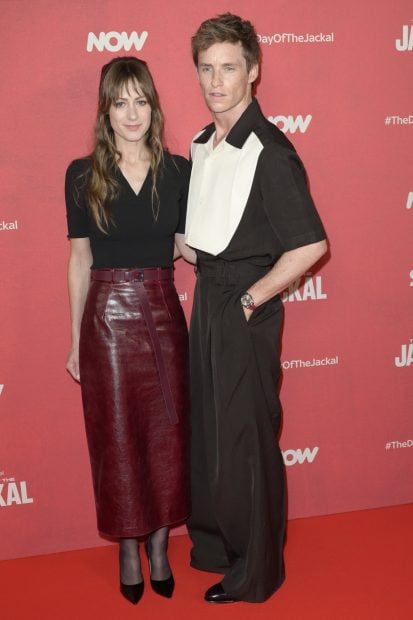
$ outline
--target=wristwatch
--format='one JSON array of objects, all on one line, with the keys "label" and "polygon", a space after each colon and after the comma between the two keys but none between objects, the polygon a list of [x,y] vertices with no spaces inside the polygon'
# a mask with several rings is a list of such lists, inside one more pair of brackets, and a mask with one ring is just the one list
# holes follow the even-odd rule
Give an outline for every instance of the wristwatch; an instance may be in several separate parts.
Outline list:
[{"label": "wristwatch", "polygon": [[254,302],[253,298],[249,292],[245,292],[241,297],[240,301],[243,308],[247,308],[247,309],[252,311],[256,310],[256,306]]}]

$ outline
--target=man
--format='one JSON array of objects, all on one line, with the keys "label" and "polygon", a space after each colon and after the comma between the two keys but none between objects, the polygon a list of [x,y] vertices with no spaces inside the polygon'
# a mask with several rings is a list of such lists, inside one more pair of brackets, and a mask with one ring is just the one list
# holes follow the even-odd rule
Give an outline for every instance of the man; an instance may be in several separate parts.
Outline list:
[{"label": "man", "polygon": [[260,49],[256,33],[251,23],[228,13],[202,23],[192,40],[192,51],[203,96],[214,121],[196,136],[192,145],[193,168],[190,185],[186,233],[186,243],[197,251],[197,280],[190,334],[192,430],[192,486],[193,508],[188,530],[192,540],[191,565],[196,568],[225,574],[222,581],[206,591],[205,598],[208,602],[263,601],[279,587],[284,579],[283,550],[285,519],[284,469],[277,438],[280,424],[280,407],[276,390],[280,372],[279,341],[283,312],[279,293],[311,267],[326,251],[325,233],[308,191],[303,166],[290,142],[277,128],[266,120],[252,94],[252,87],[259,74]]}]

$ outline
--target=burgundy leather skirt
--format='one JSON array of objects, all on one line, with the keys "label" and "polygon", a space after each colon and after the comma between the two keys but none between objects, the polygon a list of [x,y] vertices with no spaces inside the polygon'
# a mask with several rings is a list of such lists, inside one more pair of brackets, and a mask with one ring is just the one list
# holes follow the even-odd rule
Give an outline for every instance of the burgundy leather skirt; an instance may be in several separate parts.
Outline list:
[{"label": "burgundy leather skirt", "polygon": [[187,329],[184,316],[173,281],[172,269],[106,269],[92,270],[91,281],[81,326],[80,347],[80,375],[86,430],[90,456],[99,532],[114,537],[135,537],[147,534],[163,526],[181,522],[189,516],[189,497],[187,361]]}]

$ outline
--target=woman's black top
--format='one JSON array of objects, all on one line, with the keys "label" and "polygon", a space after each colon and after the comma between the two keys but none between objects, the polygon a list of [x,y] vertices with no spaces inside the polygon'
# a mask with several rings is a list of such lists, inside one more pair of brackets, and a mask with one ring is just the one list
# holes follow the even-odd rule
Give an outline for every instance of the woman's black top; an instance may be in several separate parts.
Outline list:
[{"label": "woman's black top", "polygon": [[90,162],[89,158],[74,160],[69,166],[66,173],[65,194],[69,238],[89,238],[93,259],[92,268],[169,267],[173,264],[174,234],[185,232],[186,207],[190,170],[190,164],[185,158],[164,152],[164,164],[158,172],[157,190],[159,197],[159,212],[156,220],[153,212],[157,207],[156,197],[152,209],[152,174],[150,168],[139,193],[135,193],[117,165],[115,169],[115,177],[119,186],[119,193],[110,205],[111,222],[107,234],[99,230],[87,205],[85,188]]}]

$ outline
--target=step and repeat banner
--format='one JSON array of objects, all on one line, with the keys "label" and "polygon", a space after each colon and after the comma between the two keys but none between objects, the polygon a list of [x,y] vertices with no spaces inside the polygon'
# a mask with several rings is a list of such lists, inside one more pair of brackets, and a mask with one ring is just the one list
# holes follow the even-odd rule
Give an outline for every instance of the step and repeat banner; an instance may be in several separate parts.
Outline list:
[{"label": "step and repeat banner", "polygon": [[[1,1],[2,38],[1,120],[0,253],[1,266],[0,455],[0,559],[106,544],[97,535],[88,455],[85,440],[79,387],[64,370],[70,335],[66,281],[67,242],[63,185],[68,162],[91,151],[100,67],[116,55],[136,55],[150,63],[167,121],[167,143],[172,152],[187,155],[191,137],[211,119],[202,100],[190,54],[190,38],[203,19],[231,10],[255,23],[263,51],[262,75],[257,94],[265,115],[291,139],[306,165],[313,196],[329,235],[331,247],[328,257],[283,293],[286,312],[282,357],[283,377],[281,389],[284,417],[281,441],[289,487],[289,517],[294,518],[411,502],[413,498],[413,95],[413,9],[410,1],[345,0],[255,0],[202,1],[170,0],[88,0],[63,3],[57,0]],[[193,269],[179,260],[176,266],[176,281],[186,316],[190,316],[194,282]]]}]

